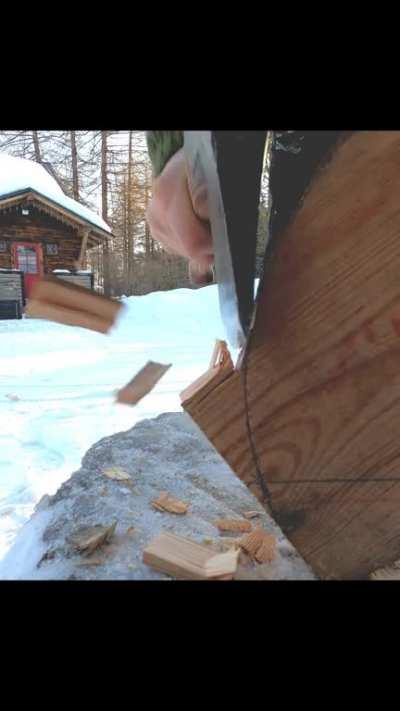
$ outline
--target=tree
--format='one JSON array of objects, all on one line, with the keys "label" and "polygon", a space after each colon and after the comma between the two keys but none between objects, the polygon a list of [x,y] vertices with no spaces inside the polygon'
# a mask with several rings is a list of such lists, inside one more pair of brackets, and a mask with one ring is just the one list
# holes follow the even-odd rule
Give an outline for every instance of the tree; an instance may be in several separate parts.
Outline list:
[{"label": "tree", "polygon": [[41,163],[42,161],[40,147],[39,143],[38,132],[35,130],[33,130],[32,133],[34,147],[35,153],[35,158],[36,162]]},{"label": "tree", "polygon": [[70,130],[71,154],[72,175],[73,181],[73,196],[75,200],[79,201],[80,197],[79,192],[79,184],[78,167],[77,156],[76,137],[76,133],[74,130]]},{"label": "tree", "polygon": [[[107,167],[107,131],[101,131],[101,188],[102,210],[103,221],[108,222],[108,190]],[[109,257],[110,249],[109,240],[105,239],[103,245],[103,289],[106,296],[110,296],[110,266]]]}]

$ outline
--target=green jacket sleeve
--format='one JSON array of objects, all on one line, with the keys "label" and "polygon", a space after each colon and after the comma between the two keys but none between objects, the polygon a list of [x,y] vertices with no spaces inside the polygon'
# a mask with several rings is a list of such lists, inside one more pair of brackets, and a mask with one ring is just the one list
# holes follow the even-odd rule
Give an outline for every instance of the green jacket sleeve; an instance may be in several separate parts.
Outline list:
[{"label": "green jacket sleeve", "polygon": [[157,177],[162,171],[169,160],[183,145],[183,131],[147,131],[146,134],[147,144],[149,156],[152,164],[154,177]]}]

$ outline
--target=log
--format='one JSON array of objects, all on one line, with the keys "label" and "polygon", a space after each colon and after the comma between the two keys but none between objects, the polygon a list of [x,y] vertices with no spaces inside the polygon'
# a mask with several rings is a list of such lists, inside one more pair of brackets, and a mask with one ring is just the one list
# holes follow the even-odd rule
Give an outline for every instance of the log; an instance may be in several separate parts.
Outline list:
[{"label": "log", "polygon": [[201,392],[183,405],[238,476],[249,486],[317,575],[324,579],[366,579],[376,568],[384,568],[400,558],[400,201],[400,131],[368,131],[354,133],[333,152],[331,160],[315,177],[301,205],[289,226],[277,237],[269,256],[252,332],[248,340],[241,368],[202,396]]}]

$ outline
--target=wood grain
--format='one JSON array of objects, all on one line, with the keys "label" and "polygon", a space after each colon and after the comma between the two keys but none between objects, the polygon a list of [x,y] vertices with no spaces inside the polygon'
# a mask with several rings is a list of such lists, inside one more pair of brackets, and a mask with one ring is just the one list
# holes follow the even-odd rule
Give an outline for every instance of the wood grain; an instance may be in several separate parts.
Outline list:
[{"label": "wood grain", "polygon": [[241,371],[223,383],[190,413],[234,470],[270,510],[286,534],[320,577],[331,579],[363,578],[400,557],[400,132],[369,132],[355,132],[337,151],[326,169],[317,176],[291,226],[279,239],[268,258],[265,281]]},{"label": "wood grain", "polygon": [[143,562],[155,569],[179,579],[202,580],[229,580],[233,578],[237,568],[239,551],[232,549],[226,552],[217,554],[208,548],[188,539],[168,533],[162,533],[143,550]]}]

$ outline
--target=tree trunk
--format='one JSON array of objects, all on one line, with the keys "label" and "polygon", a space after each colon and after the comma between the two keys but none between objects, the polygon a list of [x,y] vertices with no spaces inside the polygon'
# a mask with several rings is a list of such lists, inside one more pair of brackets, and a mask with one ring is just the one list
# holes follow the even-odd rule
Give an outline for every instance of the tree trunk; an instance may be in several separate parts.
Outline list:
[{"label": "tree trunk", "polygon": [[128,250],[128,284],[129,294],[132,294],[133,284],[134,260],[134,247],[132,229],[132,129],[129,133],[128,162],[128,174],[127,197],[127,228]]},{"label": "tree trunk", "polygon": [[36,162],[41,163],[42,161],[39,142],[38,133],[37,131],[32,131],[32,135],[35,153],[35,158]]},{"label": "tree trunk", "polygon": [[[107,223],[108,217],[108,191],[107,168],[107,131],[101,131],[101,181],[102,203],[102,217]],[[109,251],[109,243],[107,239],[103,242],[103,289],[106,296],[110,296],[110,274]]]},{"label": "tree trunk", "polygon": [[[145,219],[145,248],[146,260],[150,260],[152,256],[152,249],[150,231],[147,219]],[[145,176],[145,210],[147,213],[147,209],[149,200],[149,182],[147,166],[146,165]]]},{"label": "tree trunk", "polygon": [[80,198],[79,193],[79,181],[78,172],[77,155],[76,140],[75,131],[71,130],[70,132],[71,150],[72,173],[73,181],[73,196],[75,200],[79,201]]}]

